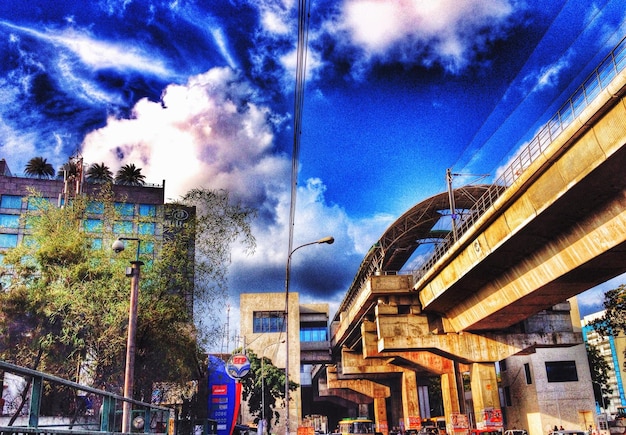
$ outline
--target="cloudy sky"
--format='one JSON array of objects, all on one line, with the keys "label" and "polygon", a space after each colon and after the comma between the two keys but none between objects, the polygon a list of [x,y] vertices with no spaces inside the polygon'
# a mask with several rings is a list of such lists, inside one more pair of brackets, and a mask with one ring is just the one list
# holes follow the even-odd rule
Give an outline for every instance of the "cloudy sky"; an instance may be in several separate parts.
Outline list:
[{"label": "cloudy sky", "polygon": [[[311,0],[302,120],[294,246],[333,234],[336,244],[310,246],[294,254],[291,287],[306,302],[323,301],[331,303],[331,315],[350,284],[365,253],[395,219],[421,200],[446,190],[445,169],[489,180],[559,107],[626,33],[624,0]],[[230,267],[231,331],[236,331],[239,292],[283,292],[287,251],[298,26],[298,2],[291,0],[3,0],[0,4],[0,151],[14,173],[20,174],[29,158],[43,155],[57,167],[78,152],[88,164],[104,162],[114,170],[129,162],[141,167],[149,183],[166,182],[166,197],[174,200],[193,187],[229,190],[233,198],[260,211],[253,227],[258,245],[254,255],[246,256],[235,246]],[[618,286],[621,278],[581,297],[582,313],[596,310],[602,288]]]}]

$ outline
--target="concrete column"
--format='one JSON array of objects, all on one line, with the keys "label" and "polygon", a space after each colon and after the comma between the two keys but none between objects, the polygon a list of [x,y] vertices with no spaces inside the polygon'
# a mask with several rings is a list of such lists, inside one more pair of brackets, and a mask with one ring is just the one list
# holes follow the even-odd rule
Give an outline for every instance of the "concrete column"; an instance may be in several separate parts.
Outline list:
[{"label": "concrete column", "polygon": [[442,374],[440,377],[444,411],[447,423],[450,419],[449,416],[455,413],[461,413],[463,412],[460,406],[459,397],[459,389],[457,383],[456,375],[453,370],[452,372]]},{"label": "concrete column", "polygon": [[495,410],[499,413],[501,412],[501,407],[499,399],[496,372],[494,363],[472,363],[470,369],[471,387],[476,423],[478,425],[485,422],[485,418],[484,411]]},{"label": "concrete column", "polygon": [[407,370],[403,372],[401,380],[402,396],[402,405],[404,426],[406,429],[411,428],[419,429],[417,425],[420,418],[418,391],[417,390],[417,380],[415,372],[411,370]]},{"label": "concrete column", "polygon": [[387,418],[386,405],[386,399],[383,397],[374,398],[374,413],[377,431],[383,433],[384,435],[388,435],[389,431]]}]

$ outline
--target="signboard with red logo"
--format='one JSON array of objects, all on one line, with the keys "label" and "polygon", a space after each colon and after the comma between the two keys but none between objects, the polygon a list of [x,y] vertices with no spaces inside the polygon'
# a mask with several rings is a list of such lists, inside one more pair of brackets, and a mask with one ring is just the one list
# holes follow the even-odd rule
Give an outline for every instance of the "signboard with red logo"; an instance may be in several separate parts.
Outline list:
[{"label": "signboard with red logo", "polygon": [[501,409],[491,408],[487,408],[483,410],[483,419],[486,426],[491,427],[503,427],[502,413]]},{"label": "signboard with red logo", "polygon": [[469,423],[467,415],[459,413],[451,413],[451,424],[453,428],[453,431],[458,432],[466,432],[469,428]]},{"label": "signboard with red logo", "polygon": [[250,370],[250,364],[249,360],[247,356],[243,354],[235,354],[231,356],[226,364],[226,371],[229,376],[237,381],[247,375]]},{"label": "signboard with red logo", "polygon": [[420,416],[409,416],[408,419],[408,425],[407,429],[420,429],[421,425],[421,420]]},{"label": "signboard with red logo", "polygon": [[214,356],[210,356],[208,370],[208,390],[209,394],[208,413],[208,418],[216,420],[217,424],[217,435],[232,435],[239,412],[239,408],[241,400],[241,384],[233,379],[227,371],[224,361]]}]

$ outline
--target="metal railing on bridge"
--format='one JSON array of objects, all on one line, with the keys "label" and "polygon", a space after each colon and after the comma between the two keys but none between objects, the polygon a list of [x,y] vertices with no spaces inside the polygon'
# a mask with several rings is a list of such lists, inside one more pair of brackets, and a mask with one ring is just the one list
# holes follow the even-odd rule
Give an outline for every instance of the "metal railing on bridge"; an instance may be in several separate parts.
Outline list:
[{"label": "metal railing on bridge", "polygon": [[499,196],[520,177],[531,164],[536,161],[564,130],[571,125],[594,100],[626,67],[626,37],[604,58],[600,64],[557,112],[539,131],[527,145],[518,154],[487,191],[482,195],[471,209],[461,215],[456,223],[456,231],[448,234],[435,248],[431,254],[420,267],[412,272],[415,283],[421,278],[440,260],[459,237],[470,229],[477,221],[494,203]]},{"label": "metal railing on bridge", "polygon": [[0,385],[4,374],[3,393],[0,397],[0,435],[45,434],[108,434],[121,432],[122,405],[125,401],[133,403],[132,428],[134,433],[173,433],[174,416],[173,409],[128,399],[121,396],[93,388],[37,371],[0,361]]}]

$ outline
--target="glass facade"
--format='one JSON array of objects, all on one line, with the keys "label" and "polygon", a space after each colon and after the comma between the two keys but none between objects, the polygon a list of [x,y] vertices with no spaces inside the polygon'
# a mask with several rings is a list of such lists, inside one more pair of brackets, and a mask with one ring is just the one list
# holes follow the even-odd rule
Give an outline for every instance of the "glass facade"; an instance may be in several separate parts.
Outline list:
[{"label": "glass facade", "polygon": [[0,228],[19,228],[19,215],[1,214],[0,215]]},{"label": "glass facade", "polygon": [[27,208],[30,210],[38,210],[43,208],[51,203],[51,199],[47,198],[28,198],[28,203]]},{"label": "glass facade", "polygon": [[254,312],[253,317],[253,333],[280,332],[284,332],[284,312],[280,311],[260,311],[258,312]]},{"label": "glass facade", "polygon": [[18,237],[17,234],[0,234],[0,248],[12,248],[17,246]]},{"label": "glass facade", "polygon": [[142,222],[138,223],[138,234],[143,235],[154,235],[156,231],[156,223],[152,222]]},{"label": "glass facade", "polygon": [[156,217],[156,206],[151,204],[139,204],[139,215],[143,217]]},{"label": "glass facade", "polygon": [[133,216],[134,214],[134,204],[128,203],[116,202],[115,205],[116,210],[120,215],[125,216]]},{"label": "glass facade", "polygon": [[84,228],[86,232],[98,233],[102,232],[103,228],[103,225],[102,220],[98,219],[86,219],[83,223]]},{"label": "glass facade", "polygon": [[86,208],[87,213],[94,214],[102,214],[104,211],[104,205],[102,202],[98,201],[89,201]]},{"label": "glass facade", "polygon": [[113,224],[113,233],[116,234],[132,234],[133,230],[133,223],[130,221],[118,221]]},{"label": "glass facade", "polygon": [[300,342],[322,342],[328,340],[328,335],[326,327],[304,327],[300,329]]},{"label": "glass facade", "polygon": [[22,196],[12,195],[2,195],[1,199],[0,200],[0,208],[15,209],[21,209],[22,205]]}]

